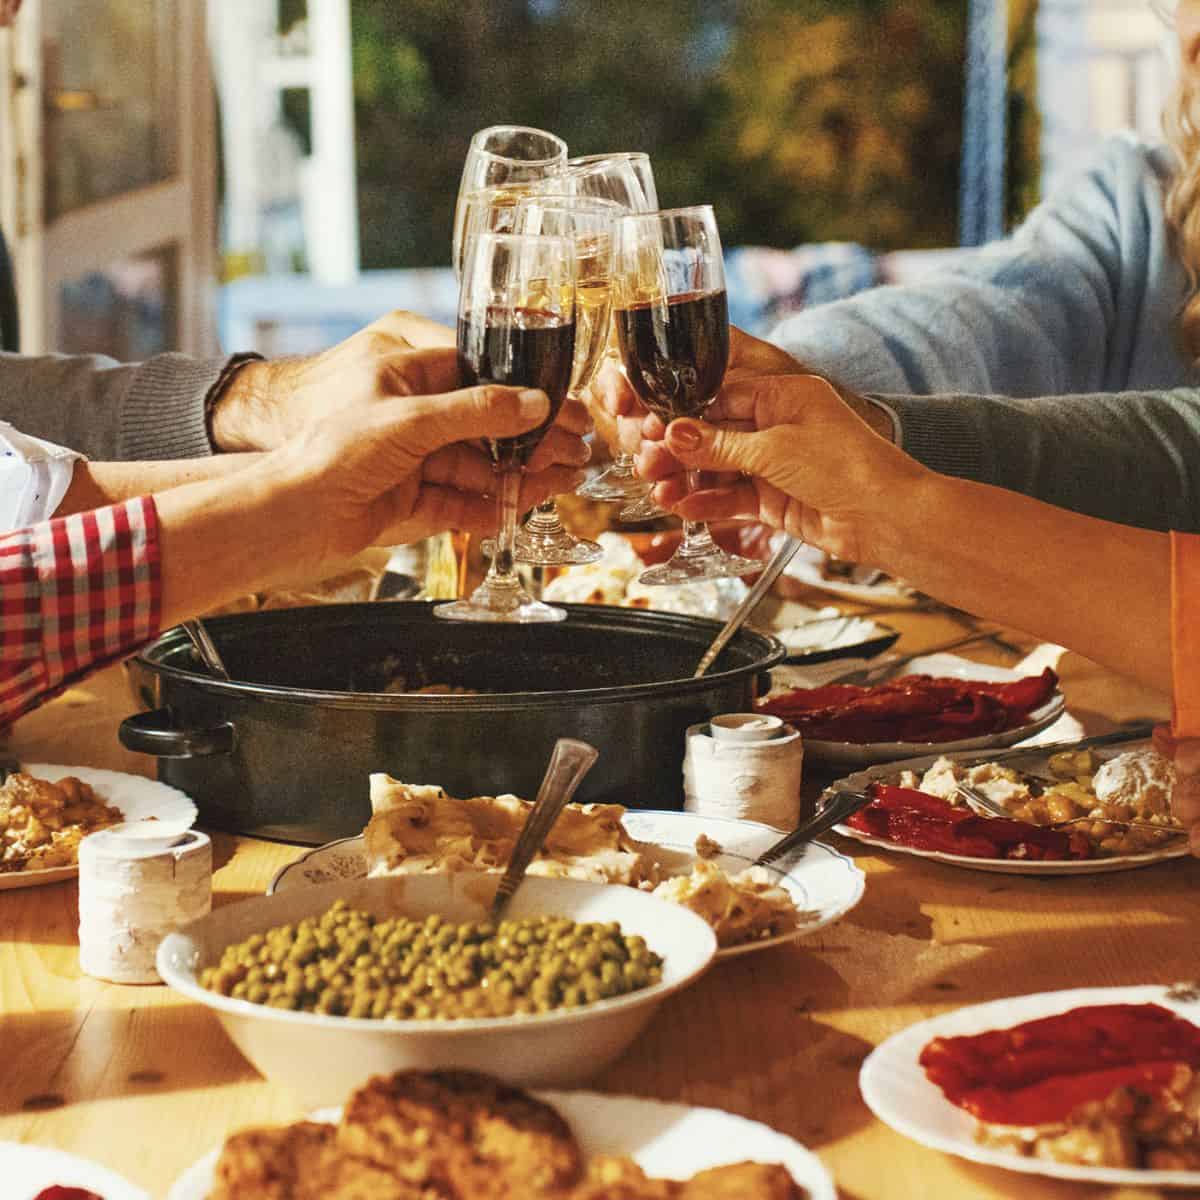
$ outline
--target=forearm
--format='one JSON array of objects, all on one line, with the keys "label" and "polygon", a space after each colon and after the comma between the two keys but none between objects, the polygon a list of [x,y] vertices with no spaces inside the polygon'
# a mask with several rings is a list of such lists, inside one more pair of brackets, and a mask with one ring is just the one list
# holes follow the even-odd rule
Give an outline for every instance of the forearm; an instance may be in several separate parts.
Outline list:
[{"label": "forearm", "polygon": [[[255,470],[239,472],[234,479],[211,478],[175,487],[156,496],[161,551],[162,625],[167,627],[246,594],[295,578],[320,578],[339,561],[324,544],[321,522],[314,517],[313,504],[300,481],[281,471],[265,457]],[[347,548],[346,555],[361,548]]]},{"label": "forearm", "polygon": [[59,517],[102,507],[141,495],[161,492],[188,483],[226,479],[258,462],[262,456],[253,454],[232,454],[205,458],[130,463],[81,461],[75,464],[70,486],[53,515]]},{"label": "forearm", "polygon": [[1054,396],[1030,400],[993,396],[883,397],[898,412],[903,449],[934,470],[1019,491],[1058,506],[1106,520],[1157,530],[1200,531],[1200,397],[1194,388],[1163,391]]},{"label": "forearm", "polygon": [[210,392],[222,379],[231,360],[225,358],[205,360],[174,353],[159,355],[138,364],[120,364],[103,356],[67,355],[24,356],[0,353],[0,416],[23,431],[75,449],[98,461],[154,460],[205,456],[212,453],[205,422],[205,402]]},{"label": "forearm", "polygon": [[1170,640],[1170,562],[1167,536],[1098,520],[1056,508],[1004,489],[928,473],[880,519],[871,559],[943,601],[1068,646],[1093,659],[1167,692],[1171,687]]}]

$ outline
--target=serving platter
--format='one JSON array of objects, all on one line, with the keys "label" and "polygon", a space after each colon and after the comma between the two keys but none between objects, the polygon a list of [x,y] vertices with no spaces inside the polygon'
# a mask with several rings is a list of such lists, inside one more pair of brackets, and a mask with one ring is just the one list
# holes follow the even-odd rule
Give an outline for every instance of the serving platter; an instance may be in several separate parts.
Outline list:
[{"label": "serving platter", "polygon": [[89,1190],[107,1200],[150,1200],[149,1194],[102,1165],[53,1148],[12,1142],[0,1142],[0,1176],[3,1180],[2,1194],[5,1200],[34,1200],[42,1191],[55,1185]]},{"label": "serving platter", "polygon": [[[800,915],[796,928],[772,938],[718,950],[718,959],[773,947],[807,935],[838,921],[860,901],[865,887],[865,876],[850,858],[816,841],[792,852],[766,868],[789,894]],[[729,873],[745,869],[783,833],[760,823],[657,810],[628,810],[622,822],[632,838],[653,844],[681,866],[695,857],[695,841],[702,835],[720,843],[723,851],[712,860]],[[362,836],[355,836],[314,848],[278,871],[267,888],[268,894],[345,879],[365,878],[366,871]]]},{"label": "serving platter", "polygon": [[971,1035],[1065,1012],[1077,1007],[1104,1004],[1159,1004],[1200,1025],[1200,1006],[1192,990],[1154,986],[1073,989],[1009,998],[960,1009],[913,1025],[887,1039],[868,1056],[860,1071],[859,1088],[866,1105],[883,1123],[919,1144],[978,1163],[1024,1173],[1112,1186],[1127,1185],[1168,1188],[1200,1187],[1200,1171],[1140,1169],[1088,1166],[1025,1157],[1005,1149],[980,1145],[973,1137],[977,1122],[969,1113],[948,1101],[937,1086],[928,1080],[918,1060],[922,1050],[933,1037]]},{"label": "serving platter", "polygon": [[[1058,689],[1046,702],[1029,713],[1028,720],[1012,729],[943,743],[893,741],[866,743],[841,742],[804,737],[805,754],[808,760],[836,767],[862,767],[874,764],[893,762],[932,752],[953,753],[981,749],[1008,748],[1033,737],[1053,724],[1065,710],[1065,696]],[[914,659],[904,667],[903,674],[919,674],[998,683],[1012,682],[1025,677],[1025,673],[968,660],[950,654],[933,654]]]},{"label": "serving platter", "polygon": [[870,659],[888,649],[899,639],[900,633],[886,625],[860,617],[843,614],[809,621],[802,624],[775,630],[775,634],[787,649],[786,663],[794,665],[812,665],[848,658]]},{"label": "serving platter", "polygon": [[[834,827],[836,832],[864,844],[891,852],[913,855],[957,867],[1002,874],[1053,876],[1110,873],[1134,869],[1185,856],[1189,853],[1187,838],[1182,836],[1156,850],[1141,854],[1077,860],[1045,861],[1010,859],[992,859],[958,855],[906,846],[874,836],[848,825],[842,824]],[[849,775],[831,785],[826,794],[843,788],[862,791],[875,782],[891,782],[904,770],[922,772],[943,756],[967,764],[988,762],[989,752],[934,753],[884,765],[876,765]],[[1097,749],[1092,752],[1102,761],[1126,751],[1149,748],[1151,743],[1145,739]],[[1032,757],[1024,763],[1032,770],[1043,768],[1046,760]]]},{"label": "serving platter", "polygon": [[[816,1155],[791,1138],[760,1123],[719,1110],[624,1096],[603,1095],[584,1091],[570,1092],[542,1091],[533,1095],[557,1109],[570,1125],[585,1157],[600,1155],[628,1155],[651,1176],[686,1178],[702,1169],[745,1161],[782,1164],[811,1200],[837,1200],[833,1180]],[[183,1172],[171,1189],[166,1200],[206,1200],[215,1184],[214,1171],[220,1151],[214,1150]],[[338,1108],[316,1112],[311,1119],[335,1122],[341,1117]]]},{"label": "serving platter", "polygon": [[[21,763],[19,770],[36,778],[56,782],[71,775],[90,785],[104,802],[120,810],[126,822],[152,819],[163,824],[163,828],[182,833],[194,824],[197,814],[196,805],[183,791],[161,782],[138,775],[97,768],[40,763]],[[0,890],[46,885],[77,877],[78,865],[24,871],[0,872]]]}]

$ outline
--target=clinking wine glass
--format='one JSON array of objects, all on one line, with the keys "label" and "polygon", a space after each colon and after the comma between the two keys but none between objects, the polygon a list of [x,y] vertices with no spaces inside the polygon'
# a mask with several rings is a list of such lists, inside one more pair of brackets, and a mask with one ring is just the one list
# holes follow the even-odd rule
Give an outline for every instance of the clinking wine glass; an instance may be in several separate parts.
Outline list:
[{"label": "clinking wine glass", "polygon": [[554,134],[531,127],[499,125],[478,130],[472,137],[464,162],[456,207],[453,235],[452,261],[457,274],[461,277],[466,236],[465,221],[465,201],[468,196],[486,188],[511,188],[515,194],[523,192],[528,186],[559,174],[564,170],[567,156],[566,143]]},{"label": "clinking wine glass", "polygon": [[[701,418],[720,388],[729,357],[729,327],[721,244],[712,207],[707,205],[623,217],[615,223],[613,253],[613,314],[627,378],[645,406],[667,423],[679,417]],[[641,574],[645,585],[673,584],[754,573],[763,569],[759,561],[725,553],[715,544],[705,522],[683,521],[683,540],[670,560]],[[699,471],[688,471],[689,489],[698,489]]]},{"label": "clinking wine glass", "polygon": [[572,376],[575,338],[575,247],[565,238],[491,233],[474,236],[467,242],[460,291],[457,337],[465,384],[492,383],[541,389],[550,397],[550,415],[536,429],[512,438],[490,439],[487,443],[497,477],[498,535],[488,574],[469,599],[435,607],[435,616],[445,619],[517,623],[549,622],[564,619],[565,611],[531,599],[515,571],[513,551],[521,480],[527,461],[561,408]]},{"label": "clinking wine glass", "polygon": [[[658,209],[657,191],[649,156],[641,152],[615,152],[578,157],[567,160],[562,183],[586,194],[599,194],[618,201],[630,212],[652,212]],[[637,475],[633,455],[619,450],[613,461],[604,471],[581,485],[577,493],[589,499],[611,502],[624,502],[625,506],[618,515],[619,519],[636,521],[653,519],[665,515],[649,496],[650,486]],[[553,185],[541,184],[541,188]]]},{"label": "clinking wine glass", "polygon": [[[574,396],[583,391],[592,380],[608,344],[611,327],[610,278],[612,224],[625,211],[613,201],[583,196],[559,195],[538,195],[521,200],[514,218],[516,232],[565,237],[574,242],[576,258],[576,329],[575,356],[569,395]],[[518,532],[515,542],[516,561],[534,565],[564,565],[594,562],[603,557],[603,548],[596,542],[576,537],[563,527],[554,498],[536,507]]]}]

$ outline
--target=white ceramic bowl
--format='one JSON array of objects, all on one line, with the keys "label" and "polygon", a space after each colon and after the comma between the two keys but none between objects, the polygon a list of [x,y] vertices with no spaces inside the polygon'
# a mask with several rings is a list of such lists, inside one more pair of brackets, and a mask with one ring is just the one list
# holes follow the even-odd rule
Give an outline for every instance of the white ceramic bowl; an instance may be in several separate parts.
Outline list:
[{"label": "white ceramic bowl", "polygon": [[169,935],[157,951],[157,970],[167,984],[213,1011],[237,1047],[264,1076],[291,1089],[306,1108],[339,1103],[369,1076],[407,1068],[472,1068],[527,1086],[558,1086],[583,1082],[620,1055],[644,1027],[665,998],[702,975],[717,950],[710,925],[690,911],[631,888],[556,879],[526,878],[507,910],[511,916],[554,915],[581,921],[619,921],[625,934],[640,935],[664,961],[662,982],[639,991],[561,1012],[514,1017],[444,1021],[386,1021],[280,1010],[221,995],[199,986],[199,970],[218,961],[225,947],[268,929],[323,913],[336,899],[383,916],[401,914],[421,918],[435,913],[457,922],[484,919],[499,877],[464,872],[357,880],[292,890],[225,906]]}]

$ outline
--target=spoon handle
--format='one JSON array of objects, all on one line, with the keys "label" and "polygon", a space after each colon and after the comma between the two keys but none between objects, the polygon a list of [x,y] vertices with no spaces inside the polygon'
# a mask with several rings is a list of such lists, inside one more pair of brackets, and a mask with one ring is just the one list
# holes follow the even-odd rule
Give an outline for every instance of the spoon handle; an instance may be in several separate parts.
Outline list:
[{"label": "spoon handle", "polygon": [[728,642],[750,616],[766,592],[774,583],[794,556],[802,543],[799,539],[787,536],[747,594],[706,651],[694,672],[693,678],[699,678],[704,675]]},{"label": "spoon handle", "polygon": [[229,681],[230,676],[216,647],[201,620],[197,618],[183,621],[182,626],[192,642],[204,664],[214,676]]},{"label": "spoon handle", "polygon": [[521,830],[504,874],[501,879],[491,907],[491,919],[498,919],[516,891],[536,853],[540,850],[556,820],[597,758],[599,752],[588,743],[563,737],[556,742],[534,805]]}]

